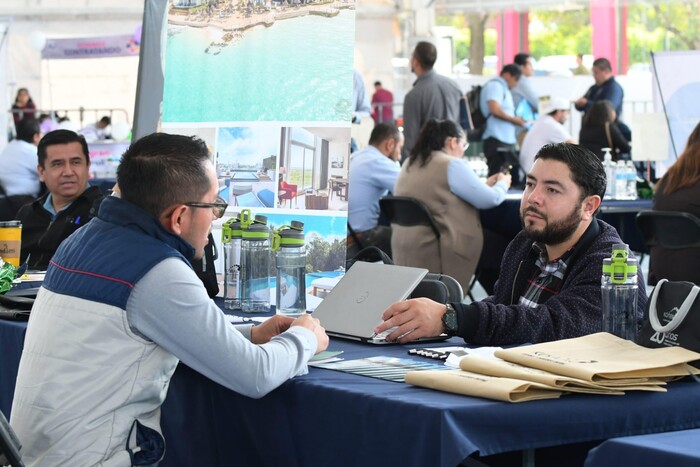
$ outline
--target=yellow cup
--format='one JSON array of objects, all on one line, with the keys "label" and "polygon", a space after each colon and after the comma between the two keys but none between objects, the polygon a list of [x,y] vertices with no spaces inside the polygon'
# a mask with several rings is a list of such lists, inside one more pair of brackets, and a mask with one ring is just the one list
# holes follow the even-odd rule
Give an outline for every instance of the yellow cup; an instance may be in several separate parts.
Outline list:
[{"label": "yellow cup", "polygon": [[15,267],[19,267],[20,263],[21,239],[22,226],[20,221],[6,221],[4,222],[0,222],[0,256],[4,261],[14,265]]}]

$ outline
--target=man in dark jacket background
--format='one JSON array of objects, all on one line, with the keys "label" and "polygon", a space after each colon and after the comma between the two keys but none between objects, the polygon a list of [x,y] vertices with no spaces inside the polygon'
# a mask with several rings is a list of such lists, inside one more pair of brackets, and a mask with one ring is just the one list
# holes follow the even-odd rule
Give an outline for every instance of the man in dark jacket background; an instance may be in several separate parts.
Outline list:
[{"label": "man in dark jacket background", "polygon": [[95,215],[103,195],[98,187],[90,187],[88,183],[90,162],[87,143],[81,135],[69,130],[56,130],[46,134],[38,144],[38,170],[41,180],[47,186],[47,193],[33,202],[22,207],[17,214],[17,219],[22,222],[21,263],[28,261],[30,269],[46,270],[51,258],[62,241],[87,222]]},{"label": "man in dark jacket background", "polygon": [[[422,297],[395,303],[383,313],[383,322],[374,330],[378,333],[399,326],[386,338],[403,343],[444,332],[462,337],[469,343],[480,345],[501,345],[534,343],[569,338],[602,331],[601,293],[600,288],[603,258],[610,257],[613,244],[623,243],[615,228],[595,218],[605,192],[606,180],[604,168],[596,155],[581,146],[563,143],[545,145],[536,156],[521,202],[520,213],[523,229],[508,246],[501,264],[501,274],[495,285],[494,294],[481,301],[468,304],[456,303],[444,305]],[[647,301],[644,279],[640,270],[638,274],[638,293],[637,312],[640,320]]]}]

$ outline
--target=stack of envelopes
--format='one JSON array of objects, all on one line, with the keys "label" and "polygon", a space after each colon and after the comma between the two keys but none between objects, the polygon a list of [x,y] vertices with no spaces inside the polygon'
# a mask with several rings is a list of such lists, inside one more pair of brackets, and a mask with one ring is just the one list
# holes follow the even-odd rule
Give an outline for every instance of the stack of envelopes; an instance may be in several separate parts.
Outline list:
[{"label": "stack of envelopes", "polygon": [[633,390],[666,392],[665,385],[669,381],[700,372],[687,363],[700,359],[700,354],[680,347],[670,347],[649,349],[607,333],[599,333],[581,337],[495,351],[495,359],[469,354],[460,360],[460,370],[409,372],[406,376],[406,383],[449,392],[510,402],[518,402],[537,399],[556,398],[567,393],[578,393],[620,395]]}]

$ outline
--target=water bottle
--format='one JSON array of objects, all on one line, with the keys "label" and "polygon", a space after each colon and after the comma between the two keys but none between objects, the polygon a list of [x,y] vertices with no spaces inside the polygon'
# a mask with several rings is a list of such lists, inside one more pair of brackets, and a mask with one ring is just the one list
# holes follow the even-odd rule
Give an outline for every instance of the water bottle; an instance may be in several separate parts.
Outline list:
[{"label": "water bottle", "polygon": [[615,199],[627,199],[627,178],[625,162],[622,159],[617,162],[615,173]]},{"label": "water bottle", "polygon": [[604,197],[606,199],[615,199],[616,175],[616,164],[612,161],[611,148],[603,148],[604,154],[604,159],[603,163],[607,181],[606,190]]},{"label": "water bottle", "polygon": [[601,285],[602,305],[603,331],[610,333],[627,340],[636,341],[638,332],[637,307],[637,294],[638,290],[637,279],[637,260],[629,256],[629,250],[627,244],[615,244],[612,248],[612,256],[603,260]]},{"label": "water bottle", "polygon": [[626,161],[627,179],[627,189],[628,199],[633,200],[637,200],[637,174],[636,169],[633,162],[628,160]]},{"label": "water bottle", "polygon": [[243,210],[241,214],[242,237],[241,244],[241,308],[243,312],[256,313],[264,313],[270,311],[270,243],[269,239],[270,235],[266,216],[258,215],[251,221],[249,210]]},{"label": "water bottle", "polygon": [[238,217],[238,213],[234,213],[234,217],[227,220],[222,227],[222,240],[224,252],[224,309],[241,310],[240,287],[240,272],[241,242],[242,234],[240,221]]},{"label": "water bottle", "polygon": [[292,221],[290,226],[283,226],[275,233],[272,249],[276,251],[276,302],[277,312],[289,316],[298,316],[306,312],[306,284],[305,280],[306,264],[306,251],[304,241],[303,223],[298,221]]}]

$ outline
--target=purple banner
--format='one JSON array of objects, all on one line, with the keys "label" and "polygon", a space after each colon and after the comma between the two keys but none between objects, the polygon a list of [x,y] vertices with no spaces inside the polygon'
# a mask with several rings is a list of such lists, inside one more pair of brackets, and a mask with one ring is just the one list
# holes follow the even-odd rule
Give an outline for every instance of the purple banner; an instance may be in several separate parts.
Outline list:
[{"label": "purple banner", "polygon": [[99,58],[127,56],[138,56],[139,52],[139,45],[132,34],[115,36],[84,38],[56,39],[49,39],[42,51],[42,59],[66,59]]}]

